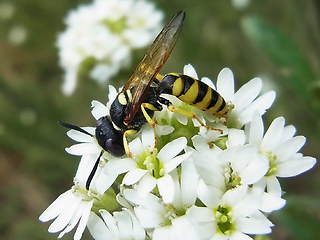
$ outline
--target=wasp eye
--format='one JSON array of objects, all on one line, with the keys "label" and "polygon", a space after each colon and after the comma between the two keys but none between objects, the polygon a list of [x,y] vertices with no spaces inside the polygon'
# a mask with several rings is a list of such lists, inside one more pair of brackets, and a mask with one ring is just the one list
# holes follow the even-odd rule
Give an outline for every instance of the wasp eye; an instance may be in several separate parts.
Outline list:
[{"label": "wasp eye", "polygon": [[108,139],[105,144],[105,149],[114,156],[116,157],[120,157],[121,156],[125,153],[124,148],[122,143],[117,142],[112,139]]}]

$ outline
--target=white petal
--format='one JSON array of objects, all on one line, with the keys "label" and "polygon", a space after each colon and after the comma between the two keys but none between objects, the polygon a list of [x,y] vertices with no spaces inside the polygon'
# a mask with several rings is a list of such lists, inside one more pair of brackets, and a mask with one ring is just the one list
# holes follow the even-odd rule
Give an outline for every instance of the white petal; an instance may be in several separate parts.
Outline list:
[{"label": "white petal", "polygon": [[106,226],[112,235],[114,235],[118,236],[119,232],[118,227],[117,227],[115,218],[107,211],[102,209],[103,210],[99,210],[100,213]]},{"label": "white petal", "polygon": [[94,165],[98,158],[100,154],[98,151],[97,153],[93,154],[86,154],[82,156],[75,176],[76,179],[81,182],[85,182],[87,179],[92,170]]},{"label": "white petal", "polygon": [[89,202],[84,202],[83,204],[84,206],[82,208],[82,215],[78,226],[74,236],[74,240],[80,240],[87,224],[89,217],[91,208],[93,204],[93,200]]},{"label": "white petal", "polygon": [[63,211],[54,221],[49,227],[48,230],[48,232],[53,233],[58,232],[64,229],[70,221],[72,217],[75,213],[78,210],[82,211],[78,207],[82,200],[79,198],[73,197],[72,202],[68,202],[68,204]]},{"label": "white petal", "polygon": [[112,239],[113,237],[103,221],[102,220],[102,219],[92,212],[91,211],[87,226],[93,238],[97,240],[101,240]]},{"label": "white petal", "polygon": [[203,82],[211,88],[215,90],[216,90],[216,86],[215,88],[214,84],[211,79],[210,79],[206,77],[202,77],[201,80],[201,82]]},{"label": "white petal", "polygon": [[241,219],[237,221],[237,229],[238,229],[245,233],[250,234],[267,234],[271,232],[271,226],[270,226],[268,221],[260,220],[261,219],[247,218],[241,218]]},{"label": "white petal", "polygon": [[98,152],[99,154],[101,151],[97,144],[93,143],[80,143],[78,144],[73,145],[70,147],[65,149],[69,154],[79,156],[87,154],[94,154]]},{"label": "white petal", "polygon": [[282,117],[279,117],[274,120],[273,121],[265,134],[261,144],[261,148],[264,150],[271,150],[275,148],[279,143],[280,142],[284,127],[285,121],[286,120]]},{"label": "white petal", "polygon": [[159,191],[160,195],[161,195],[164,202],[165,204],[170,203],[173,201],[174,193],[174,183],[172,177],[168,174],[165,175],[157,180],[157,184]]},{"label": "white petal", "polygon": [[121,174],[129,171],[135,168],[137,164],[136,163],[133,159],[129,158],[125,158],[121,159],[118,159],[110,160],[106,165],[104,169],[105,173],[106,174],[113,173],[117,174]]},{"label": "white petal", "polygon": [[181,216],[183,217],[179,217],[172,220],[172,228],[171,235],[172,239],[179,240],[195,240],[200,238],[196,235],[198,235],[194,226],[190,220],[185,216]]},{"label": "white petal", "polygon": [[156,127],[156,132],[158,136],[167,135],[173,132],[174,131],[174,127],[167,125],[160,125],[158,124],[154,127]]},{"label": "white petal", "polygon": [[189,209],[188,209],[186,214],[190,220],[191,219],[194,222],[201,223],[202,225],[202,223],[214,221],[214,217],[213,212],[211,209],[204,207],[199,207],[193,206]]},{"label": "white petal", "polygon": [[230,129],[228,135],[228,141],[226,142],[227,148],[232,147],[244,145],[245,141],[246,141],[246,137],[243,130],[235,129]]},{"label": "white petal", "polygon": [[277,166],[277,176],[282,177],[292,177],[300,174],[310,169],[315,165],[316,161],[316,159],[312,157],[307,156],[305,157],[299,158],[295,158],[291,159],[288,161],[281,163]]},{"label": "white petal", "polygon": [[70,189],[59,196],[44,212],[40,215],[39,220],[43,222],[46,222],[50,220],[55,218],[62,212],[66,205],[68,205],[69,201],[72,201],[72,189]]},{"label": "white petal", "polygon": [[267,192],[273,195],[274,196],[281,197],[282,193],[281,187],[280,183],[276,177],[266,177],[266,182]]},{"label": "white petal", "polygon": [[105,105],[98,101],[94,100],[91,103],[91,107],[93,108],[91,112],[91,113],[96,120],[100,119],[102,117],[106,116],[109,112],[108,108]]},{"label": "white petal", "polygon": [[[102,171],[100,171],[97,177],[94,177],[91,183],[90,188],[91,189],[95,189],[99,194],[103,195],[107,189],[111,187],[111,186],[115,181],[118,176],[119,175],[115,173],[111,174],[106,174]],[[96,174],[97,176],[97,173]]]},{"label": "white petal", "polygon": [[[93,137],[79,131],[75,130],[72,129],[67,132],[68,137],[75,141],[80,142],[92,142],[94,141]],[[89,128],[81,128],[84,129],[86,131],[91,134],[94,135],[95,128],[91,128],[89,129],[91,130],[87,131]]]},{"label": "white petal", "polygon": [[190,161],[185,161],[182,163],[181,178],[181,196],[184,206],[190,206],[194,204],[197,197],[197,192],[193,190],[198,188],[197,187],[199,183],[199,177],[193,163]]},{"label": "white petal", "polygon": [[[228,240],[251,240],[253,239],[249,236],[239,231],[237,231],[233,233]],[[217,238],[211,239],[212,240],[218,240],[221,235],[219,237],[219,234],[216,234]]]},{"label": "white petal", "polygon": [[220,198],[223,194],[223,190],[212,186],[209,186],[205,185],[201,180],[198,187],[198,196],[199,198],[207,207],[212,208],[216,207],[220,199]]},{"label": "white petal", "polygon": [[183,74],[187,75],[196,79],[198,79],[198,76],[194,68],[191,64],[186,64],[188,65],[185,65],[183,70]]},{"label": "white petal", "polygon": [[162,148],[158,154],[158,158],[163,162],[165,163],[172,159],[177,155],[183,150],[187,143],[187,141],[185,137],[181,137],[179,138],[174,140],[167,144]]},{"label": "white petal", "polygon": [[132,236],[132,222],[130,216],[125,212],[113,212],[115,220],[116,218],[118,228],[119,230],[119,237],[123,239],[130,239]]},{"label": "white petal", "polygon": [[276,95],[274,91],[269,91],[271,92],[268,92],[259,97],[253,102],[243,111],[239,114],[240,121],[242,125],[243,125],[251,121],[255,112],[258,111],[260,115],[263,115],[265,113],[266,109],[269,109],[273,103]]},{"label": "white petal", "polygon": [[264,156],[258,154],[258,152],[250,152],[253,154],[250,156],[252,160],[244,169],[240,170],[240,173],[242,181],[247,184],[252,184],[258,181],[263,178],[264,175],[268,172],[269,166],[268,162]]},{"label": "white petal", "polygon": [[255,112],[252,121],[250,125],[250,128],[249,143],[260,145],[261,142],[263,137],[264,131],[264,127],[263,120],[259,113],[257,112]]},{"label": "white petal", "polygon": [[265,193],[264,192],[262,199],[262,203],[260,208],[259,209],[264,212],[269,213],[270,213],[273,211],[281,209],[286,203],[286,200],[280,197],[274,196],[273,194]]},{"label": "white petal", "polygon": [[65,234],[71,231],[76,225],[81,217],[82,213],[81,208],[81,206],[79,206],[79,211],[76,211],[74,215],[72,217],[70,221],[64,230],[59,234],[58,238],[62,238]]},{"label": "white petal", "polygon": [[109,92],[108,97],[109,101],[107,102],[111,103],[115,100],[118,94],[118,93],[114,86],[110,85],[109,86]]},{"label": "white petal", "polygon": [[122,183],[126,185],[131,185],[137,183],[147,172],[147,170],[139,169],[132,169],[134,170],[130,170],[124,177]]},{"label": "white petal", "polygon": [[262,86],[262,82],[260,78],[254,78],[247,83],[242,86],[235,94],[234,97],[233,102],[236,106],[234,107],[238,110],[236,111],[241,111],[245,108],[257,97],[261,90]]},{"label": "white petal", "polygon": [[158,227],[164,220],[164,217],[160,215],[156,212],[154,211],[148,210],[139,206],[134,209],[137,217],[138,218],[141,225],[145,229]]},{"label": "white petal", "polygon": [[242,185],[235,188],[231,189],[225,192],[226,193],[222,196],[221,200],[231,206],[237,205],[236,204],[243,199],[247,192],[247,186],[243,185]]},{"label": "white petal", "polygon": [[277,160],[280,162],[286,161],[288,159],[298,152],[305,143],[306,142],[306,138],[303,136],[298,136],[293,138],[292,138],[281,144],[275,149],[273,153],[277,156]]},{"label": "white petal", "polygon": [[165,226],[163,227],[157,228],[154,230],[153,237],[152,239],[155,240],[172,239],[170,238],[171,234],[171,227],[169,226]]},{"label": "white petal", "polygon": [[131,152],[134,155],[132,156],[137,156],[141,154],[144,150],[142,143],[140,138],[136,138],[129,143],[129,148]]},{"label": "white petal", "polygon": [[179,122],[183,125],[187,125],[188,121],[188,117],[185,116],[177,113],[174,113],[174,115]]},{"label": "white petal", "polygon": [[234,77],[232,71],[228,68],[223,68],[218,75],[217,80],[217,92],[227,101],[233,101],[234,89]]},{"label": "white petal", "polygon": [[164,164],[165,173],[169,173],[185,160],[189,158],[191,156],[192,152],[187,152],[189,153],[186,153],[182,155],[180,155],[172,159]]},{"label": "white petal", "polygon": [[141,198],[145,198],[147,194],[151,192],[156,186],[157,182],[155,178],[154,178],[149,174],[145,174],[141,179],[137,188],[138,194]]},{"label": "white petal", "polygon": [[153,129],[149,127],[150,128],[144,128],[142,131],[142,138],[141,136],[143,147],[145,148],[149,148],[153,149],[155,144],[155,138],[154,134]]}]

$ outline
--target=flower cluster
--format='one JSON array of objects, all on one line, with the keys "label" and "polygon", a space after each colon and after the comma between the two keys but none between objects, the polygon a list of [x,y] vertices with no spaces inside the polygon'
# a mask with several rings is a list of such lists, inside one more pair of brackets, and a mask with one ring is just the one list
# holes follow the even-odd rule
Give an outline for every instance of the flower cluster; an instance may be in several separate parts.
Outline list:
[{"label": "flower cluster", "polygon": [[[49,232],[60,232],[60,238],[78,224],[74,238],[79,240],[86,225],[95,239],[219,239],[239,240],[252,239],[250,236],[270,233],[273,224],[267,217],[270,213],[283,207],[286,202],[282,197],[282,190],[278,179],[282,177],[292,177],[309,170],[316,162],[315,158],[302,155],[299,151],[306,141],[304,136],[295,136],[296,129],[290,125],[286,127],[284,117],[277,117],[265,131],[262,116],[271,106],[275,98],[275,92],[271,91],[260,95],[262,81],[258,78],[252,79],[235,92],[233,74],[230,69],[226,68],[219,73],[216,88],[208,77],[200,80],[217,90],[233,109],[227,118],[219,118],[208,114],[169,95],[165,96],[176,106],[191,111],[208,126],[224,131],[216,131],[199,125],[198,121],[171,112],[164,106],[163,110],[155,112],[157,143],[155,139],[153,129],[147,124],[128,142],[132,156],[115,157],[101,150],[94,135],[95,129],[87,127],[82,131],[70,130],[68,136],[79,143],[66,149],[68,153],[82,157],[71,189],[64,193],[40,215],[41,222],[55,219],[49,228]],[[114,100],[117,94],[117,90],[110,85],[109,102],[105,105],[97,101],[92,102],[92,114],[96,119],[109,114],[110,103]],[[197,78],[197,74],[191,64],[184,67],[184,74]],[[94,166],[98,167],[88,188],[84,186]]]},{"label": "flower cluster", "polygon": [[59,35],[57,46],[60,50],[59,54],[60,64],[65,71],[65,76],[62,88],[64,93],[68,95],[72,94],[76,86],[77,76],[82,72],[88,71],[91,78],[99,82],[105,82],[117,73],[123,67],[129,64],[133,49],[141,48],[149,44],[161,28],[161,23],[163,16],[162,12],[156,9],[153,4],[145,0],[94,0],[92,4],[83,5],[70,12],[66,19],[67,29]]}]

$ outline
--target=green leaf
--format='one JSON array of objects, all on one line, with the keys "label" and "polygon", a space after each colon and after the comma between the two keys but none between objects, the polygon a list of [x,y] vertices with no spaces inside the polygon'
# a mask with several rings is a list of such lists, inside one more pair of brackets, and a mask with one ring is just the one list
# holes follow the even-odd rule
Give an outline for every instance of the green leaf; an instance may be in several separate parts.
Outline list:
[{"label": "green leaf", "polygon": [[285,85],[289,87],[307,101],[309,102],[311,98],[312,98],[308,89],[309,85],[316,79],[315,75],[304,55],[299,50],[299,48],[291,38],[279,29],[276,28],[267,23],[264,19],[257,17],[247,17],[242,21],[242,26],[245,33],[266,55],[284,74],[283,80]]}]

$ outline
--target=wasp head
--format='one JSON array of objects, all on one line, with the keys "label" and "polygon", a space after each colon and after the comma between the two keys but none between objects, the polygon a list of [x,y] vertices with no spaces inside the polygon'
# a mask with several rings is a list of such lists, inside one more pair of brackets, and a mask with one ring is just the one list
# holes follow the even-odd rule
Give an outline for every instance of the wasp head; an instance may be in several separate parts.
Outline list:
[{"label": "wasp head", "polygon": [[120,131],[116,130],[110,120],[106,116],[97,120],[95,133],[98,143],[104,150],[117,157],[122,156],[125,152],[123,144],[123,135]]}]

